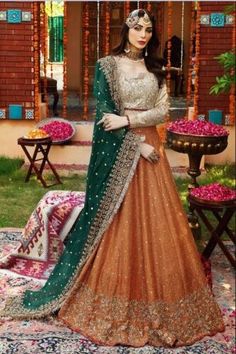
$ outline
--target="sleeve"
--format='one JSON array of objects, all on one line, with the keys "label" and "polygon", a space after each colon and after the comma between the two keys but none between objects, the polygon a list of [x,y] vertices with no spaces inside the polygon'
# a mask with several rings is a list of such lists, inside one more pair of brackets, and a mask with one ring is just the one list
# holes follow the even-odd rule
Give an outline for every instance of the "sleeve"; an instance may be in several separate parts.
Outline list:
[{"label": "sleeve", "polygon": [[132,128],[141,127],[153,126],[159,124],[163,122],[167,113],[168,113],[169,107],[169,97],[167,92],[167,88],[166,84],[163,84],[162,88],[158,91],[158,93],[154,108],[150,109],[149,110],[136,113],[130,113],[129,115],[130,121],[130,125]]}]

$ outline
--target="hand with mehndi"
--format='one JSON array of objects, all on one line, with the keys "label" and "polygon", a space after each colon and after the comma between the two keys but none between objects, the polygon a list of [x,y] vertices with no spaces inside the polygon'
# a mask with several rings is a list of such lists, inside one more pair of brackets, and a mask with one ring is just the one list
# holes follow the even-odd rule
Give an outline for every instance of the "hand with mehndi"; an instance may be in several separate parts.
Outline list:
[{"label": "hand with mehndi", "polygon": [[115,114],[110,113],[106,113],[103,117],[97,124],[98,125],[102,124],[105,131],[107,131],[116,130],[124,127],[129,125],[129,123],[127,117],[128,116],[119,116]]}]

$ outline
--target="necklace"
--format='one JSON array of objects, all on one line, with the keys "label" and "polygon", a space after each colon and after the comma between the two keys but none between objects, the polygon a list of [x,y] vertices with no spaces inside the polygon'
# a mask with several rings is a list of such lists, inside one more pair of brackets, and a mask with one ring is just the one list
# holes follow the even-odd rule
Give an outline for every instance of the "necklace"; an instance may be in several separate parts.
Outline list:
[{"label": "necklace", "polygon": [[143,60],[143,52],[141,51],[131,51],[124,53],[124,56],[130,59],[131,60],[135,61],[139,61]]}]

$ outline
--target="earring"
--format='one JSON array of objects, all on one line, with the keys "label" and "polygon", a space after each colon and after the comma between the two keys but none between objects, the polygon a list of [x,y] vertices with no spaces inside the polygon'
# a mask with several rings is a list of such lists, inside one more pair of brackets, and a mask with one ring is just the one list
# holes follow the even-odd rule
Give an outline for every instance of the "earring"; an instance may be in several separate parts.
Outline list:
[{"label": "earring", "polygon": [[129,53],[131,51],[130,46],[128,41],[127,40],[126,47],[124,50],[125,53]]},{"label": "earring", "polygon": [[148,56],[148,52],[147,47],[146,45],[145,52],[145,56],[147,57]]}]

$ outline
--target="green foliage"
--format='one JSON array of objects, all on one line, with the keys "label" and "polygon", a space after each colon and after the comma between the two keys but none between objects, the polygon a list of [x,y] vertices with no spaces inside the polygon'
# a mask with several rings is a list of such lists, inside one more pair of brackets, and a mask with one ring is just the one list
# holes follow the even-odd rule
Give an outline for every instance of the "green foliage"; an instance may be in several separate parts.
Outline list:
[{"label": "green foliage", "polygon": [[231,68],[233,68],[235,64],[235,53],[231,52],[225,52],[227,53],[222,53],[222,54],[216,57],[216,58],[219,62],[224,68],[226,70],[231,70]]},{"label": "green foliage", "polygon": [[14,172],[20,168],[23,164],[24,163],[23,159],[18,158],[12,159],[6,158],[8,157],[0,156],[0,175],[9,174],[10,174]]},{"label": "green foliage", "polygon": [[213,85],[210,89],[210,94],[214,94],[217,95],[221,93],[228,93],[233,85],[235,85],[235,53],[231,52],[226,52],[214,58],[223,66],[224,70],[224,74],[220,77],[216,77],[216,84]]}]

